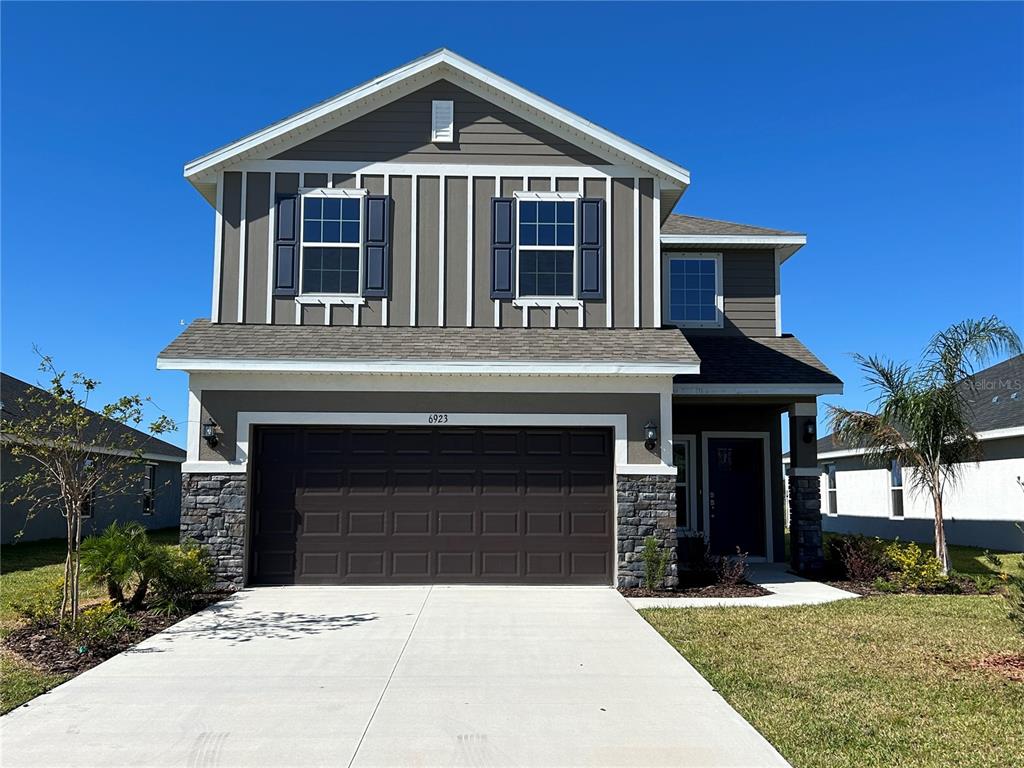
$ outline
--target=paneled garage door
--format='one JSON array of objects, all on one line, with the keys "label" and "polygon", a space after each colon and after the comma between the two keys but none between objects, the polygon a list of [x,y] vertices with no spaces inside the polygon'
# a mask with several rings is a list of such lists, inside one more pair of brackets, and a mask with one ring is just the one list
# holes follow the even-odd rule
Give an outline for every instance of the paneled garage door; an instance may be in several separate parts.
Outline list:
[{"label": "paneled garage door", "polygon": [[260,584],[490,583],[549,584],[612,584],[614,525],[613,442],[609,429],[471,428],[264,427],[256,429],[251,522],[250,582]]}]

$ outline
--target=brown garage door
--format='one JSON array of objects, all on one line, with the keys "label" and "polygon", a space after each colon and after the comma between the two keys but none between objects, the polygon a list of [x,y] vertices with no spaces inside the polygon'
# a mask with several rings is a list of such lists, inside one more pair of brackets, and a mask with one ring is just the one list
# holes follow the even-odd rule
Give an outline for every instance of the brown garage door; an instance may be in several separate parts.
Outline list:
[{"label": "brown garage door", "polygon": [[260,584],[448,583],[611,584],[614,547],[612,440],[609,430],[524,428],[433,428],[265,427],[255,431],[250,582]]}]

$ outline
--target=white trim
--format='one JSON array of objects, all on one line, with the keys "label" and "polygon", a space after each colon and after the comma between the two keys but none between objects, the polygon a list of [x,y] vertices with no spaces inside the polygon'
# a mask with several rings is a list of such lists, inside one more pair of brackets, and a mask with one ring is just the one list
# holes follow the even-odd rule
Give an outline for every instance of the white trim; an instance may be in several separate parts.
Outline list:
[{"label": "white trim", "polygon": [[411,235],[410,246],[410,309],[409,324],[417,327],[417,296],[418,286],[417,282],[418,262],[418,175],[413,174],[411,178],[411,200],[410,231]]},{"label": "white trim", "polygon": [[[891,460],[889,469],[887,470],[888,484],[889,520],[904,520],[906,511],[905,502],[905,495],[904,491],[905,485],[903,481],[903,467],[899,464],[898,460]],[[903,515],[895,515],[894,504],[894,496],[893,492],[899,490],[901,499],[904,503]],[[892,466],[894,463],[900,467],[900,473],[901,485],[895,487],[892,482]]]},{"label": "white trim", "polygon": [[358,295],[340,294],[303,294],[294,298],[297,304],[319,305],[342,305],[355,307],[366,304],[366,299]]},{"label": "white trim", "polygon": [[[301,303],[325,303],[321,301],[310,302],[301,302],[302,298],[309,297],[316,299],[338,298],[342,299],[347,298],[352,299],[360,297],[362,283],[364,239],[364,200],[368,191],[363,188],[311,188],[303,187],[298,190],[299,215],[299,294],[297,298]],[[320,199],[334,198],[359,200],[359,216],[358,239],[356,243],[346,242],[305,242],[304,215],[305,202],[307,198]],[[319,293],[306,291],[304,283],[304,255],[306,248],[334,248],[339,250],[357,248],[358,255],[357,290],[351,293]],[[353,324],[358,325],[357,304],[353,301]],[[330,310],[325,308],[325,325],[330,325]],[[329,184],[333,179],[332,174],[327,174]],[[355,183],[359,183],[358,175]]]},{"label": "white trim", "polygon": [[473,313],[474,309],[474,263],[475,259],[474,238],[475,190],[474,176],[467,176],[466,241],[466,257],[467,261],[466,270],[467,274],[466,297],[466,326],[470,327],[474,325]]},{"label": "white trim", "polygon": [[[585,307],[582,301],[578,308],[577,318],[578,320],[578,328],[585,328]],[[576,177],[577,185],[577,191],[580,193],[581,197],[585,197],[585,177],[581,175]],[[606,274],[606,285],[610,280],[610,276]]]},{"label": "white trim", "polygon": [[[360,244],[359,255],[358,286],[357,291],[361,295],[363,287],[363,275],[365,235],[364,226],[365,200],[360,200],[359,240]],[[352,325],[356,326],[360,325],[361,315],[361,305],[353,305],[351,309],[352,317]],[[363,173],[357,173],[355,177],[355,187],[359,189],[363,188]],[[330,325],[332,321],[331,315],[333,311],[331,307],[325,307],[325,324]],[[333,174],[328,174],[329,187],[333,188]],[[368,195],[369,190],[364,188],[364,193]]]},{"label": "white trim", "polygon": [[752,431],[709,431],[701,433],[702,447],[702,501],[704,520],[704,534],[707,541],[711,541],[709,499],[710,495],[709,480],[709,462],[708,443],[709,439],[724,438],[746,438],[762,440],[764,494],[765,534],[765,561],[772,562],[774,557],[773,546],[772,508],[770,446],[769,433]]},{"label": "white trim", "polygon": [[672,439],[673,435],[672,428],[673,421],[672,408],[672,382],[666,382],[659,394],[659,423],[658,427],[660,436],[662,462],[667,465],[674,465],[674,461]]},{"label": "white trim", "polygon": [[[493,299],[494,305],[494,327],[501,327],[501,316],[500,299]],[[494,191],[494,197],[501,197],[501,177],[499,172],[494,175],[495,186]],[[487,260],[489,261],[493,257],[490,253]]]},{"label": "white trim", "polygon": [[237,300],[237,319],[238,323],[244,323],[245,296],[247,260],[247,194],[248,172],[243,171],[241,178],[240,220],[239,241],[239,258]]},{"label": "white trim", "polygon": [[273,323],[273,308],[274,298],[273,293],[274,281],[276,221],[276,172],[271,171],[270,176],[268,219],[267,271],[267,301],[265,319],[268,324]]},{"label": "white trim", "polygon": [[[577,298],[579,236],[578,205],[574,204],[573,213],[574,242],[572,246],[544,245],[522,245],[519,241],[519,231],[521,222],[520,205],[522,201],[534,202],[547,201],[567,202],[579,200],[581,196],[577,192],[521,191],[513,191],[513,198],[515,207],[514,258],[513,270],[514,292],[513,306],[522,309],[524,328],[529,327],[529,312],[527,307],[536,305],[517,303],[521,300],[532,301],[538,299],[550,300],[554,299],[571,301]],[[573,266],[572,295],[556,296],[520,296],[519,279],[520,250],[536,251],[571,252]],[[528,179],[524,177],[523,182],[524,186],[528,185]]]},{"label": "white trim", "polygon": [[[636,175],[637,169],[633,165],[604,164],[567,166],[563,165],[520,165],[472,164],[453,162],[335,161],[327,160],[266,160],[253,159],[230,165],[232,171],[295,173],[328,173],[342,175],[380,175],[385,173],[404,176],[414,175],[437,176],[442,173],[451,177],[491,177],[520,178],[520,172],[528,178],[545,177],[555,174],[559,178],[573,178],[580,174],[587,178],[597,179],[629,177]],[[567,171],[572,171],[574,175],[567,175]]]},{"label": "white trim", "polygon": [[623,475],[670,475],[674,476],[678,474],[676,467],[663,464],[622,464],[615,467],[616,474]]},{"label": "white trim", "polygon": [[721,245],[727,244],[742,245],[772,245],[776,246],[795,245],[801,246],[806,244],[806,235],[700,235],[660,234],[660,241],[662,245]]},{"label": "white trim", "polygon": [[612,238],[613,204],[613,191],[612,178],[608,177],[605,181],[605,198],[606,202],[605,241],[606,259],[605,272],[606,314],[606,327],[611,328],[614,322],[613,317],[613,245]]},{"label": "white trim", "polygon": [[184,167],[184,175],[191,179],[220,165],[252,153],[281,151],[280,145],[271,150],[271,145],[304,140],[311,133],[320,133],[401,96],[410,91],[442,78],[453,79],[468,90],[493,100],[497,95],[499,104],[574,142],[595,145],[646,166],[682,186],[689,185],[690,175],[686,169],[596,125],[446,49],[441,49],[382,75],[372,80],[190,162]]},{"label": "white trim", "polygon": [[662,283],[661,260],[660,232],[661,222],[661,181],[655,177],[653,184],[652,251],[653,288],[652,295],[654,306],[654,327],[660,327],[662,310]]},{"label": "white trim", "polygon": [[[686,446],[687,454],[686,459],[688,474],[683,483],[687,491],[689,515],[691,519],[688,526],[677,526],[677,530],[690,531],[696,532],[697,497],[696,466],[697,453],[696,448],[696,434],[673,434],[673,444],[681,444]],[[677,471],[677,497],[679,484],[678,475],[678,466]],[[673,454],[673,464],[675,467],[675,458]]]},{"label": "white trim", "polygon": [[[389,326],[389,296],[384,296],[381,300],[381,326]],[[390,173],[386,172],[383,176],[384,190],[384,195],[389,198],[389,205],[393,216],[394,206],[390,203],[391,192]]]},{"label": "white trim", "polygon": [[439,178],[439,214],[438,237],[438,267],[437,324],[440,328],[445,326],[446,270],[446,223],[445,214],[446,210],[447,182],[447,176],[443,174]]},{"label": "white trim", "polygon": [[[534,201],[575,201],[583,197],[579,192],[565,191],[535,190],[520,190],[513,192],[513,197],[521,200]],[[525,177],[524,181],[529,181]]]},{"label": "white trim", "polygon": [[667,258],[663,258],[661,266],[665,273],[662,285],[663,294],[662,301],[662,307],[667,308],[671,311],[671,298],[670,294],[672,289],[671,272],[672,262],[679,261],[700,260],[704,261],[713,260],[715,264],[715,297],[716,317],[715,321],[674,321],[664,316],[660,318],[660,325],[671,325],[682,328],[723,328],[724,322],[723,254],[718,252],[681,252],[667,254]]},{"label": "white trim", "polygon": [[674,395],[760,395],[783,396],[813,396],[831,394],[843,394],[843,384],[716,384],[684,383],[674,385],[673,389]]},{"label": "white trim", "polygon": [[[92,445],[85,445],[75,443],[74,448],[90,453],[127,457],[132,457],[137,455],[135,451],[131,450],[114,448]],[[184,457],[151,452],[144,452],[138,455],[142,460],[171,462],[180,464],[186,461]],[[35,441],[27,441],[14,437],[7,433],[0,433],[0,444],[7,443],[16,443],[23,444],[31,442],[38,442],[52,445],[52,441],[47,440]],[[153,439],[160,439],[149,435],[144,435]]]},{"label": "white trim", "polygon": [[201,400],[203,391],[199,383],[194,377],[190,376],[189,381],[188,406],[186,430],[186,461],[199,461],[201,427],[200,426],[202,415]]},{"label": "white trim", "polygon": [[247,468],[245,464],[239,464],[234,462],[215,460],[203,460],[199,461],[185,461],[181,466],[181,473],[221,473],[228,474],[239,473],[243,474],[247,472]]},{"label": "white trim", "polygon": [[577,308],[584,304],[582,300],[574,298],[562,298],[558,297],[546,298],[536,298],[518,298],[511,300],[514,307],[542,307],[555,309],[556,308]]},{"label": "white trim", "polygon": [[780,338],[782,334],[781,299],[781,259],[777,248],[774,254],[775,295],[775,335]]},{"label": "white trim", "polygon": [[211,320],[219,323],[221,306],[220,297],[221,285],[222,253],[223,209],[224,175],[222,171],[217,174],[215,212],[214,263],[211,314]]},{"label": "white trim", "polygon": [[698,372],[699,364],[667,363],[618,363],[578,361],[573,362],[523,361],[488,361],[328,360],[215,359],[161,358],[157,358],[157,369],[164,370],[210,371],[316,372],[386,374],[392,373],[437,374],[577,375],[582,376],[607,375],[635,375],[668,376],[693,374]]},{"label": "white trim", "polygon": [[[640,284],[641,256],[640,214],[641,212],[640,181],[639,177],[633,177],[633,269],[634,274],[633,297],[634,327],[639,328],[641,323]],[[607,280],[611,281],[611,271],[608,269]]]}]

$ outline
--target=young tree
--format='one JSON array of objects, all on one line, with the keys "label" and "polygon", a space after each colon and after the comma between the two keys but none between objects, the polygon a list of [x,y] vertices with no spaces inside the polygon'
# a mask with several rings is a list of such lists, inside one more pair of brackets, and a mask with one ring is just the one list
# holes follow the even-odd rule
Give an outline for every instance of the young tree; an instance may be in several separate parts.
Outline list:
[{"label": "young tree", "polygon": [[[13,458],[20,461],[19,471],[0,486],[12,504],[25,504],[26,523],[38,514],[61,514],[65,517],[67,547],[60,619],[75,624],[79,605],[79,553],[82,535],[82,511],[106,499],[125,494],[141,492],[144,454],[148,437],[134,429],[143,422],[145,406],[153,401],[138,395],[126,395],[93,412],[88,409],[89,398],[100,382],[77,372],[70,375],[58,370],[49,356],[40,355],[40,371],[49,378],[49,390],[34,389],[12,400],[5,397],[0,427],[5,445]],[[168,417],[162,414],[149,425],[149,432],[156,435],[176,430],[176,424]]]},{"label": "young tree", "polygon": [[957,483],[966,464],[978,462],[982,455],[981,443],[971,425],[972,407],[968,399],[976,366],[984,366],[990,358],[1007,353],[1021,353],[1021,340],[1011,328],[993,317],[960,322],[933,336],[916,367],[879,358],[854,355],[870,386],[878,393],[872,404],[878,412],[872,413],[829,406],[831,427],[838,443],[866,449],[866,461],[889,467],[894,460],[908,470],[912,490],[927,493],[932,501],[935,531],[935,554],[941,563],[944,573],[948,573],[949,563],[943,524],[943,500],[946,489]]}]

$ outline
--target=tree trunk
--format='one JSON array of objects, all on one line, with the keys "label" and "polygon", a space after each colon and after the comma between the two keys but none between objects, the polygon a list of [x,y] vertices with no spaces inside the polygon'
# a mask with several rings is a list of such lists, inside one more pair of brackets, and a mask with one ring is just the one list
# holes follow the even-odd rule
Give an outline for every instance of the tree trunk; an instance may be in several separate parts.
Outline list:
[{"label": "tree trunk", "polygon": [[120,585],[115,580],[108,578],[107,582],[108,597],[119,605],[124,605],[125,601],[124,593]]},{"label": "tree trunk", "polygon": [[72,551],[74,539],[72,529],[73,522],[71,513],[69,509],[67,517],[66,543],[67,549],[65,561],[63,586],[62,587],[62,598],[59,617],[60,624],[63,624],[70,606],[72,561]]},{"label": "tree trunk", "polygon": [[948,575],[949,568],[948,557],[948,551],[945,538],[943,514],[943,502],[941,492],[933,493],[933,498],[935,521],[935,555],[941,564],[943,575]]},{"label": "tree trunk", "polygon": [[145,576],[142,576],[131,598],[126,607],[129,611],[133,612],[141,608],[148,590],[149,578]]}]

